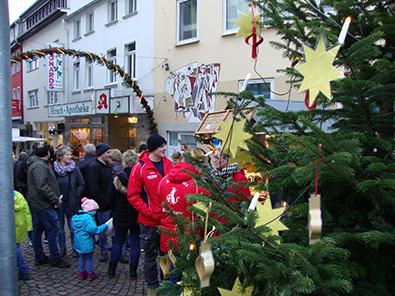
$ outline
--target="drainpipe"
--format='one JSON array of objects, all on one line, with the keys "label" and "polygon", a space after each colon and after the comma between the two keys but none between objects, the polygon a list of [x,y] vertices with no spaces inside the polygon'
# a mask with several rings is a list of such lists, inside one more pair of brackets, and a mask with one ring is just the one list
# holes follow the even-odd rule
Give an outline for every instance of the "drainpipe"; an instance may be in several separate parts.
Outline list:
[{"label": "drainpipe", "polygon": [[0,223],[1,227],[0,244],[2,253],[0,257],[0,295],[18,295],[17,275],[16,252],[15,217],[14,208],[12,151],[12,140],[11,93],[11,79],[10,75],[11,71],[10,60],[10,28],[8,10],[8,0],[0,0],[0,152],[0,168],[0,188],[3,188],[0,192]]}]

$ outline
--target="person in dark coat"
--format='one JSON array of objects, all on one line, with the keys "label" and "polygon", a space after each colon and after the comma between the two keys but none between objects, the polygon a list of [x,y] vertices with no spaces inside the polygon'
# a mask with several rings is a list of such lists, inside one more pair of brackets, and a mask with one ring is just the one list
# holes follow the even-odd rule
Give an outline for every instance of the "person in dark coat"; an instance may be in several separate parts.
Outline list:
[{"label": "person in dark coat", "polygon": [[14,186],[14,190],[19,192],[24,196],[26,195],[27,185],[26,183],[22,182],[18,179],[18,172],[21,165],[24,159],[26,159],[27,155],[27,153],[25,152],[21,152],[19,155],[19,159],[13,163],[13,168]]},{"label": "person in dark coat", "polygon": [[140,253],[140,230],[137,222],[138,214],[137,210],[131,205],[127,199],[127,191],[129,179],[132,168],[138,161],[138,154],[132,150],[128,150],[122,154],[122,164],[125,169],[115,175],[108,191],[107,198],[108,205],[113,212],[113,223],[115,231],[109,264],[108,277],[114,277],[117,264],[122,252],[122,247],[129,231],[130,235],[130,277],[134,279],[137,277],[137,269]]},{"label": "person in dark coat", "polygon": [[[113,179],[114,171],[110,165],[111,161],[111,147],[104,143],[98,143],[96,146],[97,156],[96,160],[93,161],[89,169],[88,184],[92,198],[98,204],[100,208],[97,213],[97,217],[99,225],[103,224],[109,220],[111,216],[111,211],[108,205],[106,196]],[[101,255],[99,258],[99,262],[108,262],[107,234],[99,234],[99,244]]]},{"label": "person in dark coat", "polygon": [[[58,240],[60,256],[64,257],[66,254],[65,218],[66,218],[70,234],[71,245],[74,246],[74,231],[72,225],[72,216],[76,214],[80,209],[79,204],[80,206],[79,200],[84,189],[84,185],[85,183],[79,169],[72,160],[72,149],[67,146],[61,146],[57,151],[57,160],[52,165],[58,182],[63,203],[58,210],[58,215],[59,231]],[[73,257],[78,258],[78,252],[73,249]]]},{"label": "person in dark coat", "polygon": [[123,171],[124,167],[123,168],[121,160],[122,154],[120,150],[115,148],[116,149],[111,149],[111,155],[112,161],[111,165],[115,174],[119,172]]},{"label": "person in dark coat", "polygon": [[95,153],[96,155],[96,149],[94,145],[89,143],[84,146],[84,158],[76,163],[76,165],[79,169],[83,177],[85,184],[84,190],[81,196],[83,197],[92,198],[88,184],[89,168],[92,163],[96,158]]}]

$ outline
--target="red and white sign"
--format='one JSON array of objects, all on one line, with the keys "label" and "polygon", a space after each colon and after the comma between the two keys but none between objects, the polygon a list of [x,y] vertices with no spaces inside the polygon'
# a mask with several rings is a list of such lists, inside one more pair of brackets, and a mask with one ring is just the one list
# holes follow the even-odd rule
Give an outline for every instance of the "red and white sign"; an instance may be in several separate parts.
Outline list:
[{"label": "red and white sign", "polygon": [[[45,60],[46,58],[46,90],[49,91],[63,91],[63,55],[46,55]],[[50,43],[46,45],[50,48],[53,47],[62,47],[62,45],[54,43]]]},{"label": "red and white sign", "polygon": [[95,95],[95,113],[98,114],[109,114],[110,107],[109,109],[110,90],[105,89],[107,90],[96,90]]}]

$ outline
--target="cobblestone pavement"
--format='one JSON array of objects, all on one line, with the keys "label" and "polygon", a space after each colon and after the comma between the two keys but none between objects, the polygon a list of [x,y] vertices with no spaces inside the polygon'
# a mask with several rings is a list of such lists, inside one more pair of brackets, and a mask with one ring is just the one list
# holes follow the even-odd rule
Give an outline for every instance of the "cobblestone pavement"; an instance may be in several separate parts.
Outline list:
[{"label": "cobblestone pavement", "polygon": [[[18,281],[19,295],[23,296],[28,295],[52,296],[61,295],[93,295],[97,296],[108,295],[133,295],[140,296],[147,295],[147,287],[144,281],[143,274],[143,263],[144,253],[141,254],[138,270],[138,276],[136,280],[131,280],[129,276],[129,264],[124,264],[119,262],[117,267],[115,277],[110,279],[107,275],[108,263],[99,262],[100,251],[97,245],[94,254],[94,271],[99,274],[98,278],[90,282],[86,280],[78,280],[78,258],[73,258],[69,239],[67,242],[68,245],[67,254],[63,259],[71,264],[71,267],[65,269],[52,267],[48,264],[39,266],[34,265],[34,250],[27,240],[21,244],[21,250],[30,272],[30,279],[26,281]],[[44,250],[45,254],[49,256],[48,246],[43,243]]]}]

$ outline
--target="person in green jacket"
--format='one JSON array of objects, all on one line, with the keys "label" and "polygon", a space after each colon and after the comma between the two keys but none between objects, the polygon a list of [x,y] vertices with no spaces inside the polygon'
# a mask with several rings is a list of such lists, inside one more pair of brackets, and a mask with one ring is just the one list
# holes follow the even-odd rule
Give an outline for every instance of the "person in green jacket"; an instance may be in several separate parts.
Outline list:
[{"label": "person in green jacket", "polygon": [[15,219],[16,241],[17,266],[18,272],[18,280],[27,280],[30,278],[29,269],[27,265],[25,264],[23,255],[22,255],[20,247],[20,243],[26,240],[27,236],[27,231],[31,231],[33,227],[32,224],[32,219],[30,211],[27,203],[23,195],[17,191],[14,190],[14,199]]}]

